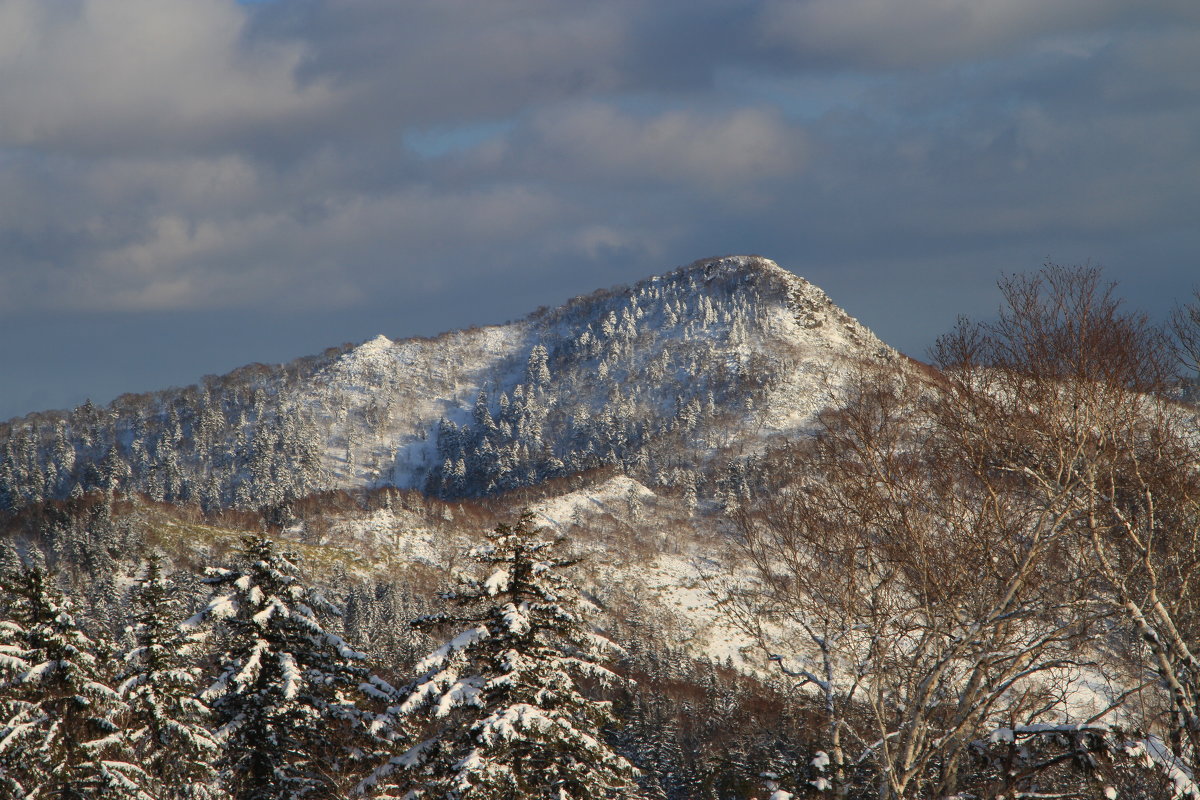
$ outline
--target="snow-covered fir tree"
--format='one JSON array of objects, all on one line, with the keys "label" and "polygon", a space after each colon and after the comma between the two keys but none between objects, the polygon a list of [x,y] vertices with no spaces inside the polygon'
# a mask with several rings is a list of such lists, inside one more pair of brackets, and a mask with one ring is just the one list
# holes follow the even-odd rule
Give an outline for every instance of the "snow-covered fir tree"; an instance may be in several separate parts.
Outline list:
[{"label": "snow-covered fir tree", "polygon": [[151,558],[133,593],[134,646],[125,656],[125,668],[119,690],[129,706],[129,738],[139,762],[156,780],[156,796],[162,800],[221,800],[227,796],[220,787],[218,771],[214,767],[222,748],[208,728],[213,712],[196,696],[200,675],[197,659],[206,636],[201,631],[180,629],[181,609],[177,588],[163,574],[158,558]]},{"label": "snow-covered fir tree", "polygon": [[108,684],[96,643],[81,631],[53,578],[38,562],[6,571],[0,578],[0,588],[6,601],[7,618],[0,623],[0,796],[33,800],[89,800],[96,797],[117,800],[156,800],[149,792],[149,776],[136,762],[118,720],[126,708],[117,692]]},{"label": "snow-covered fir tree", "polygon": [[365,657],[324,626],[322,619],[339,614],[334,606],[300,579],[294,556],[280,552],[269,538],[249,535],[244,542],[240,568],[210,568],[206,582],[212,586],[212,596],[206,607],[185,624],[193,627],[207,620],[217,620],[228,641],[217,680],[200,695],[215,711],[225,750],[221,765],[227,788],[237,800],[313,800],[344,796],[338,780],[346,770],[347,743],[357,719],[356,693],[366,674]]},{"label": "snow-covered fir tree", "polygon": [[602,730],[614,722],[609,703],[586,696],[579,682],[602,684],[621,680],[601,662],[616,646],[591,630],[584,618],[579,592],[560,572],[575,563],[553,553],[559,542],[541,539],[533,529],[533,516],[525,511],[514,526],[500,524],[483,545],[468,552],[472,559],[492,571],[483,579],[464,578],[460,588],[444,596],[454,609],[415,620],[418,629],[462,629],[416,666],[420,674],[389,713],[421,734],[415,744],[394,753],[359,788],[371,797],[443,798],[447,800],[503,800],[625,798],[637,796],[633,767],[606,744]]}]

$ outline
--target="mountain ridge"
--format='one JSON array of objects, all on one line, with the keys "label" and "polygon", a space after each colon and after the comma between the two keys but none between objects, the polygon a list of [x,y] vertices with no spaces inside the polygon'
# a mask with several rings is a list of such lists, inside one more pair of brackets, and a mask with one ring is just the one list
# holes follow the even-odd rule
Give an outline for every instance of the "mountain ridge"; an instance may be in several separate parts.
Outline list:
[{"label": "mountain ridge", "polygon": [[9,507],[98,489],[141,492],[156,500],[198,503],[207,508],[274,506],[319,490],[398,486],[445,497],[480,496],[608,464],[618,465],[652,486],[694,483],[717,462],[743,456],[773,437],[799,435],[818,410],[834,400],[853,361],[890,361],[898,356],[814,285],[760,256],[728,256],[700,261],[633,284],[595,291],[512,322],[395,341],[385,336],[274,366],[253,364],[189,387],[121,397],[103,411],[88,404],[68,412],[39,412],[0,424],[0,502]]}]

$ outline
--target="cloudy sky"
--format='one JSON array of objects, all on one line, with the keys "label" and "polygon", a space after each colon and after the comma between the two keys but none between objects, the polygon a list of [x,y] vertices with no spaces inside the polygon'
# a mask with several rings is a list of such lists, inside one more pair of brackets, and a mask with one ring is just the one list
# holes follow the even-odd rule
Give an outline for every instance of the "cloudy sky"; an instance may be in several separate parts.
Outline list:
[{"label": "cloudy sky", "polygon": [[1191,0],[443,0],[0,0],[0,417],[181,384],[252,361],[281,361],[380,333],[400,337],[516,318],[536,307],[724,253],[759,253],[812,280],[886,340],[917,357],[960,313],[984,317],[997,308],[996,277],[1055,263],[1101,263],[1134,305],[1162,314],[1200,282],[1200,4]]}]

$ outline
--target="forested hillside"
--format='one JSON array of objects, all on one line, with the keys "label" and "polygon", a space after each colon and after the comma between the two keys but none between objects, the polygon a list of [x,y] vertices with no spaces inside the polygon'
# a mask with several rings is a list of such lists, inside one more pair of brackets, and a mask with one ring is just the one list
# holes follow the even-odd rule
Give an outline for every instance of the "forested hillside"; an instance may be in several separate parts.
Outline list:
[{"label": "forested hillside", "polygon": [[504,325],[397,343],[383,337],[280,367],[250,367],[197,386],[14,420],[5,427],[0,667],[0,797],[283,800],[307,798],[668,798],[674,800],[835,798],[1200,798],[1194,775],[1200,763],[1200,424],[1193,391],[1200,352],[1200,303],[1182,307],[1166,326],[1125,307],[1097,269],[1052,267],[1001,282],[1005,305],[995,320],[965,321],[940,339],[927,366],[892,352],[810,285],[759,258],[711,260]]},{"label": "forested hillside", "polygon": [[207,509],[277,505],[323,489],[393,485],[451,498],[487,495],[604,465],[617,465],[649,485],[687,487],[723,461],[758,450],[771,435],[798,433],[840,388],[847,367],[861,359],[896,358],[894,354],[814,287],[762,258],[739,257],[702,262],[628,288],[598,292],[507,325],[449,333],[431,340],[392,341],[385,336],[278,367],[254,365],[185,389],[121,398],[104,410],[88,403],[69,412],[49,412],[11,421],[0,428],[0,505],[10,508],[99,489],[138,492],[156,500],[198,504]]}]

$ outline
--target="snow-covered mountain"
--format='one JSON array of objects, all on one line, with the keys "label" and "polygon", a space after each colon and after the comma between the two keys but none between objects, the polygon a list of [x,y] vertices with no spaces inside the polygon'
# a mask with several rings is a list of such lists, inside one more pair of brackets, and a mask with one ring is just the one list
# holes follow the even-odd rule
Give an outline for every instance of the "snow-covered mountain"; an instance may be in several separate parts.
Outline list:
[{"label": "snow-covered mountain", "polygon": [[[985,387],[955,371],[912,370],[913,381],[888,380],[912,366],[805,281],[760,257],[706,260],[632,286],[600,291],[509,324],[396,342],[384,336],[279,366],[253,365],[188,388],[120,398],[109,407],[37,414],[0,425],[0,564],[44,563],[86,611],[85,624],[114,642],[129,633],[129,591],[149,554],[158,554],[193,605],[206,595],[199,568],[237,562],[247,540],[265,531],[343,611],[334,631],[404,679],[434,644],[409,622],[444,609],[441,599],[484,533],[525,515],[563,547],[599,629],[625,647],[620,668],[634,680],[614,688],[629,723],[615,742],[643,768],[650,797],[692,797],[756,795],[749,778],[790,774],[798,792],[830,790],[828,730],[846,731],[848,797],[877,795],[883,742],[933,741],[917,795],[943,778],[942,765],[959,758],[961,795],[998,795],[996,767],[1041,760],[1026,785],[1081,796],[1121,796],[1200,798],[1193,776],[1167,745],[1177,713],[1171,680],[1190,680],[1185,658],[1151,646],[1196,634],[1189,598],[1198,572],[1185,547],[1161,549],[1152,565],[1128,519],[1154,519],[1141,498],[1166,501],[1155,535],[1193,540],[1195,481],[1193,408],[1179,431],[1169,397],[1095,393],[1096,381],[1029,381],[1025,373],[977,366]],[[1163,575],[1172,587],[1142,608],[1125,587],[1154,584]],[[1074,478],[1081,464],[1129,487],[1116,493]],[[1058,401],[1077,385],[1095,406]],[[1116,415],[1094,416],[1115,398]],[[1040,431],[1030,407],[1050,418]]]},{"label": "snow-covered mountain", "polygon": [[814,286],[761,257],[738,256],[707,260],[625,287],[595,292],[508,324],[398,341],[383,337],[279,366],[252,365],[192,387],[120,398],[105,410],[88,404],[70,411],[34,414],[0,425],[0,505],[9,507],[104,488],[139,492],[157,500],[198,503],[208,508],[274,506],[319,490],[397,486],[444,497],[482,496],[612,464],[649,486],[675,486],[692,495],[715,467],[761,450],[774,439],[803,433],[818,411],[836,400],[854,363],[897,359],[897,355]]}]

